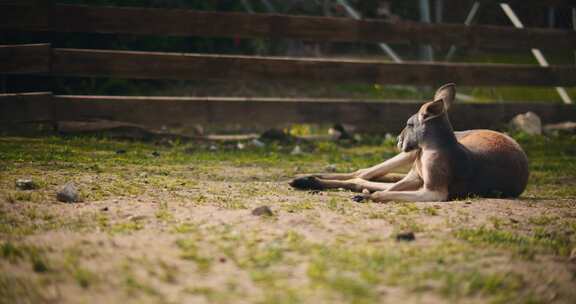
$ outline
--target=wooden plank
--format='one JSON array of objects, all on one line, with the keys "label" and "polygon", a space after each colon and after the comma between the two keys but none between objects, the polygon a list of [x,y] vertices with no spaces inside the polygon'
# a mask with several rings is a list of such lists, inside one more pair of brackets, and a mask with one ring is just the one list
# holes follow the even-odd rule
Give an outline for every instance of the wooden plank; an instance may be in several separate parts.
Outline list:
[{"label": "wooden plank", "polygon": [[51,49],[49,44],[30,44],[28,45],[0,45],[0,74],[5,73],[42,73],[50,71],[51,53]]},{"label": "wooden plank", "polygon": [[[188,127],[196,125],[213,126],[228,130],[262,130],[272,127],[280,127],[295,123],[306,123],[325,124],[342,123],[356,126],[361,130],[371,132],[398,132],[404,127],[406,120],[419,109],[420,103],[325,99],[240,98],[210,97],[137,97],[115,96],[54,96],[56,111],[56,119],[60,121],[92,121],[96,120],[117,121],[136,124],[152,128],[171,127]],[[532,111],[541,116],[543,122],[548,123],[572,120],[576,115],[576,107],[559,104],[514,104],[457,104],[450,116],[456,129],[491,128],[499,127],[510,120],[516,114]]]},{"label": "wooden plank", "polygon": [[0,3],[0,30],[27,30],[46,31],[50,30],[51,10],[53,6],[51,1],[31,0],[25,0],[21,2],[17,0],[15,4],[9,2],[5,3]]},{"label": "wooden plank", "polygon": [[36,122],[49,122],[53,121],[52,93],[42,92],[39,93],[4,94],[0,94],[0,122],[5,123]]},{"label": "wooden plank", "polygon": [[[519,5],[523,6],[540,7],[544,6],[559,7],[576,7],[576,2],[573,0],[509,0],[505,1],[499,0],[474,0],[486,5],[486,4],[495,5],[505,2],[509,4],[514,6]],[[456,2],[460,2],[463,0],[449,0],[445,3]]]},{"label": "wooden plank", "polygon": [[25,6],[8,6],[0,8],[0,28],[9,29],[69,32],[119,33],[124,34],[217,37],[268,38],[288,38],[308,40],[355,42],[422,43],[437,45],[455,45],[473,48],[487,47],[494,48],[505,48],[576,49],[576,32],[567,30],[545,29],[516,29],[512,27],[483,25],[466,26],[459,24],[428,24],[405,21],[394,23],[378,20],[355,20],[347,18],[220,12],[214,12],[187,10],[113,7],[101,7],[56,5],[52,8],[49,20],[35,13]]},{"label": "wooden plank", "polygon": [[0,5],[32,5],[37,4],[38,0],[0,0]]},{"label": "wooden plank", "polygon": [[251,81],[266,80],[365,83],[416,85],[433,85],[450,82],[454,82],[460,85],[472,85],[476,86],[491,85],[571,86],[576,84],[576,66],[553,66],[547,69],[531,65],[477,64],[409,62],[407,63],[388,63],[372,60],[297,59],[293,58],[213,55],[97,50],[65,49],[53,49],[52,71],[55,75],[98,77],[111,77],[133,79],[223,80],[233,81],[239,79]]},{"label": "wooden plank", "polygon": [[[575,6],[576,4],[573,0],[508,0],[504,1],[512,5],[517,5],[546,6],[564,6],[566,7]],[[0,0],[0,4],[27,4],[25,5],[35,4],[39,2],[52,2],[52,0]],[[480,2],[483,4],[498,4],[502,2],[501,0],[474,0]],[[460,2],[463,0],[444,0],[448,3],[453,2]]]}]

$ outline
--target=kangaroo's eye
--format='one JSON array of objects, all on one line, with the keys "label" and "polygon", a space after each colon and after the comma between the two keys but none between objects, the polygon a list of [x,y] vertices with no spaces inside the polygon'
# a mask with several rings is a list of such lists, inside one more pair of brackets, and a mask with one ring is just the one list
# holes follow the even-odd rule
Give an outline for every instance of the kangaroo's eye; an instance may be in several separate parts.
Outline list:
[{"label": "kangaroo's eye", "polygon": [[413,123],[407,123],[407,127],[413,127],[414,126]]}]

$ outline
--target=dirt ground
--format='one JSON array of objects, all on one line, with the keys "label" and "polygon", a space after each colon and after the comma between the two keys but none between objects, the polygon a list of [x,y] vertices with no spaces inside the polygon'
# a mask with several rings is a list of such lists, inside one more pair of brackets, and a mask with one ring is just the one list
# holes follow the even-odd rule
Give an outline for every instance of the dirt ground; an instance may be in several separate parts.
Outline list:
[{"label": "dirt ground", "polygon": [[[271,144],[258,148],[250,143],[220,145],[172,142],[160,144],[119,141],[91,138],[36,138],[0,137],[0,303],[446,303],[576,303],[576,136],[534,137],[518,135],[518,139],[529,155],[532,173],[529,187],[519,200],[470,198],[458,201],[437,203],[356,203],[351,200],[352,193],[344,191],[314,192],[292,190],[287,183],[295,174],[328,170],[347,171],[375,164],[395,154],[392,141],[375,138],[367,139],[356,145],[339,145],[329,142],[300,145],[304,153],[292,155],[293,145]],[[56,193],[66,182],[74,182],[81,194],[81,203],[64,203],[56,201]],[[14,181],[30,177],[39,187],[33,190],[18,190]],[[253,215],[251,210],[261,206],[269,206],[273,215]],[[397,240],[398,233],[414,232],[414,241]]]}]

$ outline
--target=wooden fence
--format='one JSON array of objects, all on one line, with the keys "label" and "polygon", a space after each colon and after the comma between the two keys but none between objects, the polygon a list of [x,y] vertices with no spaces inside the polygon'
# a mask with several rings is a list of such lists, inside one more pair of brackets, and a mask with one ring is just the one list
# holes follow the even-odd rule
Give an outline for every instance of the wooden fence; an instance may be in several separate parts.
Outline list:
[{"label": "wooden fence", "polygon": [[[49,44],[0,46],[0,74],[32,74],[79,77],[105,77],[130,79],[235,80],[269,80],[317,82],[423,85],[436,85],[450,81],[465,86],[574,86],[576,82],[576,66],[552,66],[545,68],[532,65],[451,63],[409,62],[393,63],[370,60],[349,60],[220,55],[52,48]],[[0,0],[0,31],[43,31],[151,35],[263,38],[289,38],[319,41],[412,42],[438,45],[457,45],[469,48],[555,48],[576,49],[576,31],[549,29],[517,29],[499,26],[469,26],[450,24],[426,24],[411,22],[392,23],[378,20],[355,20],[340,18],[213,12],[182,10],[54,5],[39,6],[4,4]],[[168,125],[220,124],[235,127],[263,128],[294,123],[349,123],[366,130],[397,131],[418,105],[413,103],[323,99],[203,98],[96,96],[54,96],[49,93],[32,94],[5,94],[0,96],[0,121],[71,121],[100,120],[123,121],[153,127]],[[515,104],[460,104],[451,118],[458,129],[497,126],[518,113],[533,110],[547,122],[573,120],[576,115],[574,105]],[[569,1],[549,1],[553,5],[572,5]]]}]

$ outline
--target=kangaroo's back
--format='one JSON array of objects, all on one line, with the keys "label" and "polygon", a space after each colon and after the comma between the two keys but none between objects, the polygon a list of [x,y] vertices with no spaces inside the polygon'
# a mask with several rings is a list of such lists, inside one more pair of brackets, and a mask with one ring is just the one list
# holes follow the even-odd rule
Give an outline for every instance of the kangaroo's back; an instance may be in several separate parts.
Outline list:
[{"label": "kangaroo's back", "polygon": [[492,196],[515,197],[519,196],[525,189],[528,181],[529,173],[527,156],[517,142],[509,136],[495,131],[487,130],[472,130],[468,131],[455,133],[460,144],[466,148],[468,156],[467,163],[468,171],[465,178],[456,181],[455,185],[451,187],[450,194],[451,197],[459,197],[472,194],[483,196]]}]

